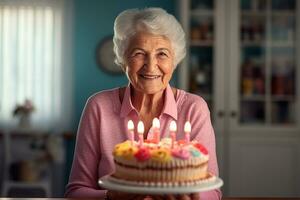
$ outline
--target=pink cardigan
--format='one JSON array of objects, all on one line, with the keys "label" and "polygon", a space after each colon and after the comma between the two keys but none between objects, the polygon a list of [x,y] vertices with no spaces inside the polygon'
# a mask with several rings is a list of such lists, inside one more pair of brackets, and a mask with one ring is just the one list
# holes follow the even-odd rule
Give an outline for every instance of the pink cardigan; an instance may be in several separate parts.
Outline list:
[{"label": "pink cardigan", "polygon": [[[127,132],[127,122],[131,118],[136,126],[139,119],[138,113],[131,103],[130,87],[128,85],[124,94],[123,102],[120,102],[119,95],[119,88],[100,92],[90,97],[85,106],[81,119],[78,131],[73,163],[70,176],[65,195],[67,197],[103,197],[106,192],[97,185],[98,179],[106,175],[113,173],[114,167],[112,153],[113,148],[116,144],[129,139]],[[183,127],[186,120],[190,121],[192,126],[191,139],[197,140],[204,144],[209,151],[210,159],[208,164],[210,172],[218,176],[218,167],[215,146],[215,137],[213,128],[211,124],[210,113],[206,103],[202,98],[196,95],[177,89],[177,94],[175,99],[171,87],[168,85],[165,92],[164,107],[162,112],[159,118],[161,126],[161,136],[164,137],[168,136],[169,123],[174,119],[177,123],[177,139],[184,139]],[[221,190],[215,190],[207,192],[200,193],[201,200],[214,200],[221,199]],[[138,136],[135,132],[135,140],[138,140]],[[150,131],[146,138],[150,137]]]}]

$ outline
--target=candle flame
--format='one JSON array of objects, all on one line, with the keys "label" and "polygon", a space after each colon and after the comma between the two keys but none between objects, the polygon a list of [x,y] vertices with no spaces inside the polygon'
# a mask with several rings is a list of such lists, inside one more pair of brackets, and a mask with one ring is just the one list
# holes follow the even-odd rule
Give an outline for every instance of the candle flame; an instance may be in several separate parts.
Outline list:
[{"label": "candle flame", "polygon": [[128,123],[128,130],[134,130],[134,124],[132,120],[129,120]]},{"label": "candle flame", "polygon": [[158,118],[154,118],[152,124],[152,125],[154,128],[158,128],[159,129],[160,127],[160,123]]},{"label": "candle flame", "polygon": [[170,131],[175,132],[177,130],[177,126],[175,121],[171,121],[170,126]]},{"label": "candle flame", "polygon": [[184,126],[184,132],[186,132],[190,133],[191,131],[191,125],[189,121],[187,121]]},{"label": "candle flame", "polygon": [[138,123],[137,130],[139,134],[143,134],[144,132],[144,125],[142,121],[139,121]]}]

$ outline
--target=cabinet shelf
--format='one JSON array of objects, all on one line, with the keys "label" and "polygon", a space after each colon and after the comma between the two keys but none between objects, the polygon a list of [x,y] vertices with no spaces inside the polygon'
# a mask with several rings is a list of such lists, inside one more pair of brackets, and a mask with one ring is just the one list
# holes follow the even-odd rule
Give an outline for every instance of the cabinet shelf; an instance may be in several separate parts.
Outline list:
[{"label": "cabinet shelf", "polygon": [[191,12],[191,16],[194,17],[201,17],[199,18],[204,17],[213,17],[214,15],[214,11],[209,9],[193,9]]},{"label": "cabinet shelf", "polygon": [[265,101],[266,99],[267,98],[263,95],[242,95],[241,98],[242,101]]},{"label": "cabinet shelf", "polygon": [[249,17],[247,16],[252,17],[259,17],[257,16],[261,17],[264,17],[268,14],[264,11],[256,11],[248,10],[244,10],[242,11],[241,12],[242,16],[245,17]]},{"label": "cabinet shelf", "polygon": [[242,40],[240,44],[242,48],[243,47],[266,47],[287,48],[293,48],[295,47],[295,43],[292,41],[284,41],[286,40],[278,41],[274,41],[268,40],[270,41],[260,40]]},{"label": "cabinet shelf", "polygon": [[296,99],[294,95],[272,95],[271,97],[272,101],[295,101]]},{"label": "cabinet shelf", "polygon": [[272,11],[272,16],[281,17],[295,17],[295,11],[285,10],[281,10],[283,11]]},{"label": "cabinet shelf", "polygon": [[195,47],[212,47],[214,45],[214,41],[212,40],[194,40],[190,41],[190,46]]},{"label": "cabinet shelf", "polygon": [[285,48],[294,48],[295,46],[295,42],[289,41],[272,41],[271,45],[270,45],[271,47],[282,48],[280,47]]},{"label": "cabinet shelf", "polygon": [[255,46],[261,47],[266,45],[266,41],[264,40],[244,40],[242,41],[241,42],[241,47],[257,47]]},{"label": "cabinet shelf", "polygon": [[26,182],[14,181],[10,180],[5,182],[11,186],[12,187],[23,188],[27,188],[42,187],[40,186],[44,184],[47,185],[49,181],[47,180],[41,180],[34,182]]},{"label": "cabinet shelf", "polygon": [[[283,101],[296,101],[295,96],[291,95],[271,95],[270,100],[274,102]],[[263,95],[242,95],[241,98],[242,101],[265,101],[267,100],[267,96]]]},{"label": "cabinet shelf", "polygon": [[[267,16],[267,12],[265,11],[256,11],[248,10],[244,10],[240,12],[243,17],[265,17]],[[271,14],[272,16],[281,17],[295,17],[295,11],[285,10],[281,10],[283,11],[272,11]]]}]

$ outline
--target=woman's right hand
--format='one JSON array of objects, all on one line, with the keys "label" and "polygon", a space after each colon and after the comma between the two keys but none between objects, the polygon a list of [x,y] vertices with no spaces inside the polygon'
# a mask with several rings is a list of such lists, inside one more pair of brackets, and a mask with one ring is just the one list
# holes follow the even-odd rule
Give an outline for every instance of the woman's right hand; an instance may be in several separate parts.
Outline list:
[{"label": "woman's right hand", "polygon": [[[107,194],[105,195],[107,195],[107,199],[110,200],[144,200],[144,199],[148,200],[148,199],[147,195],[142,195],[138,194],[128,193],[123,192],[115,191],[108,190]],[[151,197],[150,199],[152,199]]]},{"label": "woman's right hand", "polygon": [[171,195],[172,194],[166,195],[160,195],[152,196],[152,200],[200,200],[200,198],[199,193],[193,193],[191,194],[187,194]]},{"label": "woman's right hand", "polygon": [[178,195],[144,195],[129,193],[120,192],[116,191],[108,191],[107,194],[108,200],[200,200],[200,198],[199,193],[186,194]]}]

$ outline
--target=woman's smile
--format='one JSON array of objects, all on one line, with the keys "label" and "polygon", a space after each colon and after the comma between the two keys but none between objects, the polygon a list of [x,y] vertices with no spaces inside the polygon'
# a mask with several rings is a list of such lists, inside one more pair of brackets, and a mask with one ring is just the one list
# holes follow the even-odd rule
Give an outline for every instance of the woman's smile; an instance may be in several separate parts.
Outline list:
[{"label": "woman's smile", "polygon": [[146,80],[155,80],[160,78],[163,76],[159,75],[145,74],[139,74],[140,77]]}]

